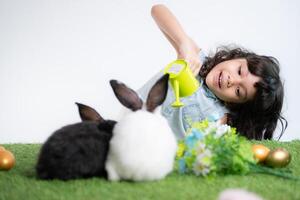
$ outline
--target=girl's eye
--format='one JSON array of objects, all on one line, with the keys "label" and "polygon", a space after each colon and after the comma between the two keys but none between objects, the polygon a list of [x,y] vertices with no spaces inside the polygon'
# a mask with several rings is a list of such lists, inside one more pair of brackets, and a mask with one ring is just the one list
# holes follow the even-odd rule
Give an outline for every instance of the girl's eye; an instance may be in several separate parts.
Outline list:
[{"label": "girl's eye", "polygon": [[240,88],[238,86],[236,90],[236,94],[239,98],[240,94]]},{"label": "girl's eye", "polygon": [[238,72],[239,75],[241,75],[241,67],[240,65]]}]

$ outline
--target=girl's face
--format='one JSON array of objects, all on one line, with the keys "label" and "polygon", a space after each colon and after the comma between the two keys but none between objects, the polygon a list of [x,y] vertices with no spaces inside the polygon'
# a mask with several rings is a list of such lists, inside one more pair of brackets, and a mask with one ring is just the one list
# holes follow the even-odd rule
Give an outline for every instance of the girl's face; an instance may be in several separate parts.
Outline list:
[{"label": "girl's face", "polygon": [[206,77],[205,81],[209,89],[219,98],[225,102],[232,103],[243,103],[248,101],[254,98],[256,92],[256,88],[254,87],[255,83],[260,81],[260,77],[255,75],[251,74],[248,68],[247,60],[243,58],[237,58],[239,59],[234,59],[222,62],[218,64],[210,71]]}]

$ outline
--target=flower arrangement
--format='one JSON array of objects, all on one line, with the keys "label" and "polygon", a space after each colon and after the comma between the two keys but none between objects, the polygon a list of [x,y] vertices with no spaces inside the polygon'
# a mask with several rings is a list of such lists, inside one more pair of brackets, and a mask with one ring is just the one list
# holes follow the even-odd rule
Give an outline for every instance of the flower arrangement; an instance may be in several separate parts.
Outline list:
[{"label": "flower arrangement", "polygon": [[236,129],[227,125],[222,125],[215,122],[211,122],[207,120],[193,123],[190,129],[186,133],[185,139],[179,141],[176,159],[176,169],[182,174],[190,173],[203,176],[221,174],[247,174],[251,172],[261,173],[265,173],[292,179],[298,179],[291,174],[287,169],[276,169],[258,164],[258,160],[254,158],[254,155],[252,149],[252,144],[244,137],[238,135]]}]

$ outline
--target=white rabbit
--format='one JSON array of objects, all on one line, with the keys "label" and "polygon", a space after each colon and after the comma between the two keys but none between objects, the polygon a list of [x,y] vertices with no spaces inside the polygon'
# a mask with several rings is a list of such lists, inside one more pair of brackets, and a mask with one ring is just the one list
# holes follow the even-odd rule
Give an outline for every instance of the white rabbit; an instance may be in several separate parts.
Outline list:
[{"label": "white rabbit", "polygon": [[172,171],[177,147],[176,137],[171,130],[166,119],[161,115],[158,106],[162,104],[166,96],[168,84],[168,76],[166,75],[157,81],[150,91],[145,106],[139,97],[136,92],[132,90],[122,83],[115,80],[111,80],[110,83],[116,96],[123,105],[133,111],[133,112],[126,114],[123,118],[118,121],[113,130],[113,135],[111,140],[106,163],[106,170],[108,174],[108,179],[114,181],[122,180],[143,181],[159,180],[163,178]]}]

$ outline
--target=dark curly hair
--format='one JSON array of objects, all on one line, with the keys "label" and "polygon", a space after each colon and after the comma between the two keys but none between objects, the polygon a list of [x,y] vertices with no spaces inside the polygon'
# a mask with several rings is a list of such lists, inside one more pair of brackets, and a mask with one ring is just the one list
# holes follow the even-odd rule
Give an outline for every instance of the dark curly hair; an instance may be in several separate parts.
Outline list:
[{"label": "dark curly hair", "polygon": [[238,132],[242,135],[246,136],[249,139],[255,139],[259,140],[266,139],[270,139],[273,137],[273,133],[279,120],[281,127],[281,132],[279,138],[280,139],[288,124],[285,118],[281,115],[284,93],[283,85],[279,75],[280,70],[279,67],[279,62],[274,57],[258,55],[247,50],[237,47],[232,48],[228,47],[219,47],[214,56],[207,58],[203,65],[199,74],[204,79],[211,70],[214,67],[221,62],[233,59],[244,58],[246,59],[248,66],[250,72],[255,75],[261,77],[261,81],[255,84],[256,92],[254,99],[244,103],[235,103],[225,102],[225,106],[230,110],[227,116],[227,124],[236,127]]}]

